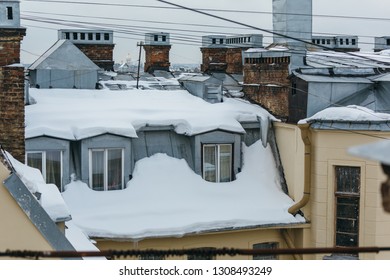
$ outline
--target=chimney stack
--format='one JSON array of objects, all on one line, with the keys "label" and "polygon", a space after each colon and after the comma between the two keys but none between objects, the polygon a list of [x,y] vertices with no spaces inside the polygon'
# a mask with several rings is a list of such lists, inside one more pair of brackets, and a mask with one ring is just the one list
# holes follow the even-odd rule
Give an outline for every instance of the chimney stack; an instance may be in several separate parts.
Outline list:
[{"label": "chimney stack", "polygon": [[25,107],[24,86],[24,67],[20,65],[20,45],[22,40],[26,33],[26,29],[20,26],[20,10],[19,1],[1,1],[0,4],[0,142],[4,149],[10,152],[19,161],[24,162],[25,154],[25,136],[24,134],[25,120],[24,105]]},{"label": "chimney stack", "polygon": [[171,47],[170,42],[170,38],[169,33],[165,33],[161,32],[162,33],[149,33],[145,34],[145,42],[143,46],[145,53],[145,59],[144,72],[152,74],[155,70],[170,71],[170,63],[169,54]]}]

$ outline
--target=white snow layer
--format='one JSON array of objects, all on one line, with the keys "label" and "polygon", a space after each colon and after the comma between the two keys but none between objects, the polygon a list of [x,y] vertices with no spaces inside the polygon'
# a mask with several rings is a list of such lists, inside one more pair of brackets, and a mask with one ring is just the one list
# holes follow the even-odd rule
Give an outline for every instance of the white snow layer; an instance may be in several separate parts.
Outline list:
[{"label": "white snow layer", "polygon": [[37,169],[27,166],[13,158],[11,154],[7,153],[7,156],[10,160],[17,174],[22,181],[32,194],[39,192],[41,195],[39,202],[48,214],[53,221],[68,219],[70,216],[70,212],[63,199],[56,185],[52,184],[46,184],[41,172]]},{"label": "white snow layer", "polygon": [[63,196],[72,214],[73,222],[91,237],[123,238],[136,240],[151,237],[177,236],[204,231],[266,225],[301,223],[305,222],[303,217],[290,215],[287,210],[295,202],[281,190],[279,177],[270,148],[265,149],[259,141],[249,147],[244,147],[244,166],[242,172],[237,175],[237,180],[226,183],[213,183],[205,181],[191,170],[184,159],[172,158],[164,154],[157,154],[139,161],[136,164],[132,180],[128,182],[126,189],[121,190],[101,192],[92,190],[85,184],[79,181],[73,182],[66,186]]},{"label": "white snow layer", "polygon": [[177,134],[193,135],[217,129],[234,132],[243,133],[244,130],[239,121],[257,121],[257,118],[276,120],[273,116],[260,107],[241,100],[226,98],[223,103],[211,104],[182,90],[172,91],[145,90],[111,91],[107,89],[99,90],[53,89],[30,89],[30,96],[37,102],[32,105],[26,106],[26,130],[25,134],[27,139],[39,136],[49,136],[71,140],[77,140],[108,133],[130,137],[137,137],[136,130],[146,125],[155,126],[173,125]]},{"label": "white snow layer", "polygon": [[347,121],[351,122],[368,121],[390,121],[390,114],[382,113],[378,113],[374,111],[367,108],[355,105],[350,105],[345,107],[333,107],[325,109],[319,112],[308,118],[299,121],[298,124],[303,124],[312,122],[317,121]]}]

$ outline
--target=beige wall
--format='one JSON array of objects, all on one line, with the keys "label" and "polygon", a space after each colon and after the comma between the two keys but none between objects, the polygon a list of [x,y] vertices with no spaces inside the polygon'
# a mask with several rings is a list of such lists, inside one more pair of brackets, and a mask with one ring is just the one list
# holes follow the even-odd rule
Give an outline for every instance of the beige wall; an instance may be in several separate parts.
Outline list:
[{"label": "beige wall", "polygon": [[[302,210],[311,223],[311,230],[306,230],[302,236],[305,247],[333,247],[335,242],[335,178],[334,165],[356,166],[361,168],[360,215],[359,246],[388,246],[390,242],[390,214],[385,214],[382,208],[379,187],[385,177],[378,163],[351,156],[347,152],[349,147],[381,140],[377,137],[390,137],[390,133],[372,132],[363,132],[353,133],[346,131],[311,130],[312,161],[311,170],[311,194],[308,206]],[[280,153],[285,172],[290,194],[295,200],[299,199],[303,188],[303,150],[298,126],[283,124],[276,124],[276,135]],[[360,254],[360,259],[390,259],[390,253],[383,252],[379,254]],[[308,257],[321,259],[323,255]]]},{"label": "beige wall", "polygon": [[[240,230],[235,231],[203,234],[196,234],[179,238],[159,238],[147,239],[137,242],[123,241],[123,242],[104,240],[97,240],[97,247],[101,250],[129,250],[138,249],[142,250],[147,249],[165,250],[174,249],[184,249],[208,247],[219,248],[229,248],[252,249],[253,244],[268,242],[275,242],[279,243],[279,248],[286,248],[286,244],[279,229],[255,229],[251,230]],[[236,255],[238,256],[217,256],[217,259],[222,260],[227,259],[248,260],[252,259],[252,256]],[[280,255],[278,259],[293,259],[293,256],[289,255]],[[186,259],[186,256],[176,256],[165,259]],[[295,229],[294,232],[302,231],[302,229]]]},{"label": "beige wall", "polygon": [[[52,250],[52,248],[22,210],[6,189],[2,183],[0,183],[0,219],[1,223],[0,230],[0,251],[11,250]],[[0,161],[0,182],[2,182],[9,176],[9,172]]]}]

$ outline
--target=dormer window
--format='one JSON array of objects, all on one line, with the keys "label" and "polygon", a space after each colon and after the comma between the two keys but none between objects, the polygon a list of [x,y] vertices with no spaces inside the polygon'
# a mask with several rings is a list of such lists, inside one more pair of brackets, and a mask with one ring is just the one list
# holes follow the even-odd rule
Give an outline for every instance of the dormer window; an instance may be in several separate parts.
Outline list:
[{"label": "dormer window", "polygon": [[203,163],[202,161],[203,168],[203,177],[206,181],[213,182],[228,182],[232,180],[232,150],[233,152],[232,144],[203,144]]},{"label": "dormer window", "polygon": [[7,19],[9,20],[13,20],[13,8],[11,7],[7,7]]}]

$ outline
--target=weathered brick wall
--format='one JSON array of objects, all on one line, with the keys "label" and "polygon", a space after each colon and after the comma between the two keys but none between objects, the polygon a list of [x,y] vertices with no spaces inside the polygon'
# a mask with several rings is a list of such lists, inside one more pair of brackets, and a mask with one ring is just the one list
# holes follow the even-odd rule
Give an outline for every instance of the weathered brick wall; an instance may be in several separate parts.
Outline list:
[{"label": "weathered brick wall", "polygon": [[16,63],[20,63],[20,43],[26,33],[26,29],[12,29],[2,28],[0,31],[0,67],[3,66],[12,64]]},{"label": "weathered brick wall", "polygon": [[243,91],[248,97],[257,102],[276,116],[284,119],[288,119],[289,113],[289,106],[290,80],[288,79],[289,73],[289,69],[288,71],[290,61],[288,57],[280,57],[276,58],[258,58],[245,61],[244,68],[244,86]]},{"label": "weathered brick wall", "polygon": [[24,162],[25,158],[25,133],[24,88],[24,67],[13,67],[5,66],[0,68],[0,143],[3,145],[4,149],[11,153],[17,160]]},{"label": "weathered brick wall", "polygon": [[202,59],[201,70],[203,72],[226,72],[227,66],[227,59],[226,57],[227,53],[227,49],[225,48],[201,48],[202,55]]},{"label": "weathered brick wall", "polygon": [[82,52],[98,66],[103,69],[109,71],[113,71],[113,67],[114,63],[113,56],[114,44],[101,44],[103,45],[95,44],[75,44]]},{"label": "weathered brick wall", "polygon": [[151,73],[155,70],[162,70],[169,71],[170,66],[169,55],[170,50],[171,46],[169,45],[164,46],[152,45],[144,45],[145,55],[144,73],[145,72]]},{"label": "weathered brick wall", "polygon": [[243,72],[242,52],[242,51],[246,49],[238,48],[229,48],[227,51],[226,56],[226,60],[227,66],[226,73],[231,74],[242,74]]}]

